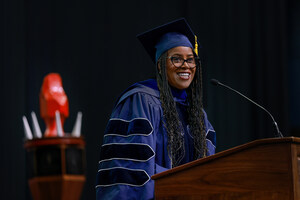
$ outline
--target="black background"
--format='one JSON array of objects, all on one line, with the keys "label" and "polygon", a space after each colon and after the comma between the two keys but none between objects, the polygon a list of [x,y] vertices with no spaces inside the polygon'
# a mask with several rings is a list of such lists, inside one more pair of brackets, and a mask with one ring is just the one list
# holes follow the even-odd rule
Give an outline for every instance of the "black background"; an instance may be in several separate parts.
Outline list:
[{"label": "black background", "polygon": [[53,0],[49,1],[3,0],[2,5],[2,35],[1,46],[4,51],[1,55],[2,65],[0,69],[1,111],[0,125],[1,129],[0,139],[1,173],[1,199],[31,199],[27,181],[22,115],[30,119],[30,112],[35,111],[43,131],[45,126],[39,114],[39,94],[44,76],[51,72],[57,72],[62,76],[64,89],[69,99],[70,116],[66,121],[64,127],[66,132],[71,132],[78,111],[82,111],[83,115],[82,133],[86,140],[87,180],[81,199],[95,199],[95,191],[94,187],[100,147],[105,127],[116,99],[121,92],[134,82],[154,77],[155,72],[153,63],[135,36],[139,33],[184,16],[196,34],[202,46],[201,54],[203,58],[204,103],[209,119],[217,133],[217,152],[257,139],[273,137],[275,131],[268,115],[237,95],[223,89],[211,85],[209,79],[215,78],[233,87],[268,109],[274,116],[284,136],[299,136],[300,119],[299,115],[300,107],[299,77],[300,71],[300,32],[299,20],[300,2],[296,0],[175,0],[159,1],[155,0],[107,1],[77,0],[69,1]]}]

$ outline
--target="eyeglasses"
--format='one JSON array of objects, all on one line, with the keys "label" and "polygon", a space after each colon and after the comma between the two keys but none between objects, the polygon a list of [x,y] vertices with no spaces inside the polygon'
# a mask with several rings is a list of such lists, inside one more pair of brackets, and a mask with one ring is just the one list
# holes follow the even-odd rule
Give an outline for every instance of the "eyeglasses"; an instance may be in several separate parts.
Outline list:
[{"label": "eyeglasses", "polygon": [[183,66],[185,61],[189,67],[190,69],[191,67],[191,69],[196,67],[196,59],[198,58],[193,57],[186,59],[181,58],[183,57],[174,56],[170,56],[172,57],[168,57],[171,61],[174,66],[178,68]]}]

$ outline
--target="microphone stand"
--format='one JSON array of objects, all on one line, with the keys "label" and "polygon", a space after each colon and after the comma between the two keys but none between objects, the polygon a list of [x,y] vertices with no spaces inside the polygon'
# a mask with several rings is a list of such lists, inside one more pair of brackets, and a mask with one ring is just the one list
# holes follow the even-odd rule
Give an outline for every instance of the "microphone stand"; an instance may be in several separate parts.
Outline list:
[{"label": "microphone stand", "polygon": [[277,122],[275,121],[273,116],[272,116],[270,112],[260,105],[249,98],[238,91],[222,83],[215,79],[211,79],[211,82],[212,84],[217,86],[220,85],[238,94],[246,99],[260,108],[266,112],[271,118],[273,122],[273,126],[274,124],[276,131],[276,135],[274,136],[282,138],[283,136],[280,130],[279,129]]}]

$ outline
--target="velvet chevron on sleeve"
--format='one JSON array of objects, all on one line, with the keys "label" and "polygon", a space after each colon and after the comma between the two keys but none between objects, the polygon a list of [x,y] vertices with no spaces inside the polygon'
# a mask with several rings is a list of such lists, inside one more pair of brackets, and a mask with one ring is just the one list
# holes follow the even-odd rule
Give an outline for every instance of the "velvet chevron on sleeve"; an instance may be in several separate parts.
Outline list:
[{"label": "velvet chevron on sleeve", "polygon": [[[171,163],[167,149],[168,140],[166,131],[163,125],[163,113],[155,80],[143,81],[132,86],[123,93],[116,104],[106,128],[103,143],[101,150],[96,183],[96,192],[97,200],[104,199],[154,199],[154,182],[150,177],[153,175],[171,168]],[[210,155],[215,153],[215,133],[205,114],[205,121],[207,136],[207,142]],[[189,149],[193,148],[193,143],[188,128],[185,128],[185,144]],[[183,162],[190,162],[192,158],[188,155],[184,158]],[[175,102],[178,99],[174,98]]]}]

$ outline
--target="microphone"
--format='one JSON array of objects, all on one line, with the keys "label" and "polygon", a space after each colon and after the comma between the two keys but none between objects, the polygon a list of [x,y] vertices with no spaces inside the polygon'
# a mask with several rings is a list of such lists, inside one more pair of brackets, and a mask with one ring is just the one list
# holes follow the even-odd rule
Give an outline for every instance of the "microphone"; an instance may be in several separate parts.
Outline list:
[{"label": "microphone", "polygon": [[218,86],[219,85],[224,87],[238,94],[246,99],[260,108],[266,112],[271,118],[273,122],[273,124],[275,127],[277,132],[275,136],[277,137],[281,137],[282,138],[283,136],[279,129],[277,122],[275,121],[273,116],[272,116],[270,112],[260,105],[244,95],[236,90],[222,83],[215,79],[211,79],[211,83],[214,85]]}]

